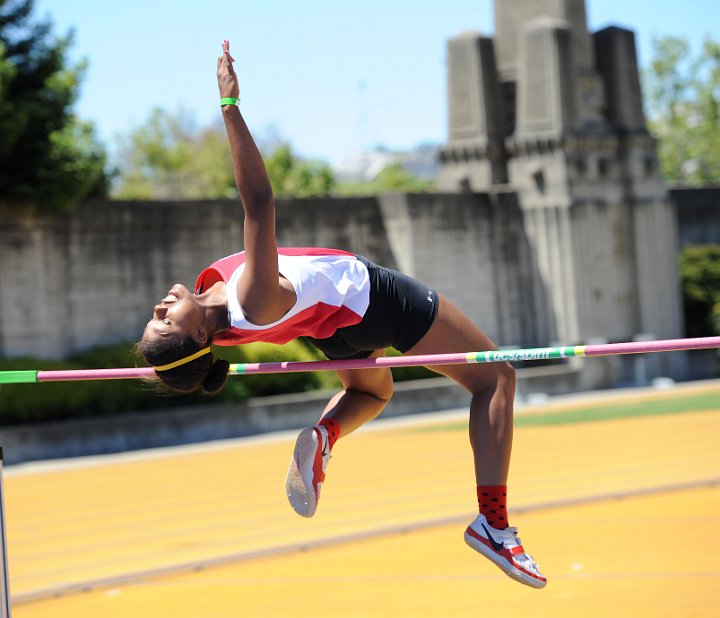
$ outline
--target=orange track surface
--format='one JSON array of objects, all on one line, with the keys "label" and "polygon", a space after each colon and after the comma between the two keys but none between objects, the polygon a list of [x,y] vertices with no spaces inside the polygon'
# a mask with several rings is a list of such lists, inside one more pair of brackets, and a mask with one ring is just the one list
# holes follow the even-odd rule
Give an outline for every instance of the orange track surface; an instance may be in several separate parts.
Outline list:
[{"label": "orange track surface", "polygon": [[[461,534],[476,510],[470,451],[465,430],[448,421],[449,416],[377,424],[337,443],[317,516],[308,521],[295,515],[284,500],[283,481],[294,438],[288,435],[180,449],[5,470],[5,489],[11,586],[14,618],[147,616],[155,618],[249,616],[375,617],[396,616],[716,616],[720,614],[720,391],[716,384],[718,411],[517,429],[510,483],[510,523],[519,527],[526,549],[535,556],[549,580],[548,588],[537,592],[508,579],[497,568],[465,546]],[[646,397],[682,397],[687,387]],[[626,495],[624,500],[606,499],[609,495]]]}]

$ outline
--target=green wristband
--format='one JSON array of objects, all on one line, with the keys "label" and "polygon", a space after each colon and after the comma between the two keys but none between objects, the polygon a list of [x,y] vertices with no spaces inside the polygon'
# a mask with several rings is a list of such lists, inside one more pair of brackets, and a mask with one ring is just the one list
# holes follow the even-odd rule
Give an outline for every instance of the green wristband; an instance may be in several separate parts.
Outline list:
[{"label": "green wristband", "polygon": [[221,103],[221,107],[223,107],[227,105],[237,105],[239,101],[239,98],[231,97],[223,97],[225,98],[221,98],[220,103]]}]

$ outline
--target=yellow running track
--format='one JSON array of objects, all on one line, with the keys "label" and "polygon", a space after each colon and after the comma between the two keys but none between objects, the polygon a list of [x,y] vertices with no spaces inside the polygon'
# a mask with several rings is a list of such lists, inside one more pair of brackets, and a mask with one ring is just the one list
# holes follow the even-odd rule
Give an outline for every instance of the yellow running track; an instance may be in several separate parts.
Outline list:
[{"label": "yellow running track", "polygon": [[[511,520],[550,581],[546,589],[537,592],[513,581],[463,544],[462,532],[477,511],[470,448],[459,416],[451,414],[377,423],[337,443],[317,516],[308,520],[295,516],[285,500],[283,483],[295,433],[192,447],[12,468],[4,472],[13,617],[18,618],[162,617],[185,618],[258,617],[544,616],[720,616],[720,383],[711,382],[660,392],[646,391],[622,396],[623,401],[680,398],[701,392],[717,394],[718,408],[710,411],[536,427],[518,427],[516,433],[509,494]],[[525,411],[565,413],[560,405]]]}]

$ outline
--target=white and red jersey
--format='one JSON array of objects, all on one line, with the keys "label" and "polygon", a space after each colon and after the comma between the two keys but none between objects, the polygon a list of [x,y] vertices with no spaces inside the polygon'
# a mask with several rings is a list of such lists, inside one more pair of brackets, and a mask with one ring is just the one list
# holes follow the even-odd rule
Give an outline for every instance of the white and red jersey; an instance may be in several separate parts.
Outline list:
[{"label": "white and red jersey", "polygon": [[283,344],[299,337],[307,336],[319,339],[330,337],[337,329],[355,324],[361,321],[369,305],[370,285],[368,270],[364,263],[351,253],[332,249],[306,248],[278,248],[279,273],[291,283],[296,293],[296,304],[279,320],[267,325],[254,325],[247,320],[237,298],[236,288],[245,266],[245,252],[240,252],[216,261],[199,275],[195,288],[196,293],[204,292],[219,280],[226,283],[231,330],[218,333],[213,340],[213,344],[230,346],[256,341]]}]

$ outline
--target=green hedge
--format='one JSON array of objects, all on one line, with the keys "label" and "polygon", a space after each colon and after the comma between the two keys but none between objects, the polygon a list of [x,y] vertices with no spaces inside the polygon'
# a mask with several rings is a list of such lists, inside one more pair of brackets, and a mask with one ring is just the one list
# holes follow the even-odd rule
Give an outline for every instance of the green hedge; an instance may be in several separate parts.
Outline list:
[{"label": "green hedge", "polygon": [[691,337],[713,336],[720,334],[720,245],[685,246],[680,253],[680,273],[682,285],[684,305],[685,329],[686,336]]},{"label": "green hedge", "polygon": [[[293,373],[253,375],[231,377],[227,385],[217,396],[210,398],[201,394],[171,395],[159,389],[154,383],[141,380],[116,380],[38,383],[32,384],[8,384],[0,386],[0,426],[98,416],[145,410],[161,410],[168,407],[213,402],[236,402],[252,397],[337,388],[340,384],[333,372]],[[63,361],[50,361],[27,357],[10,359],[0,359],[0,370],[42,370],[107,368],[145,366],[133,353],[131,344],[98,348],[75,355]],[[230,363],[253,363],[289,360],[319,360],[324,358],[318,350],[298,339],[283,346],[259,343],[235,347],[215,347],[213,351],[216,357],[227,359]],[[392,369],[396,380],[414,379],[435,375],[422,367]],[[396,354],[395,350],[388,350],[389,355]]]}]

